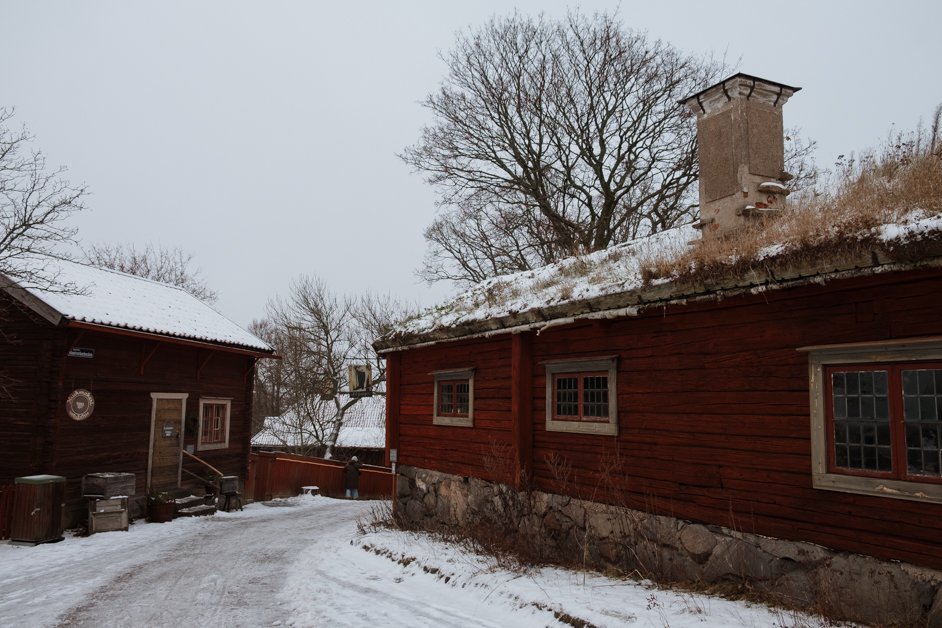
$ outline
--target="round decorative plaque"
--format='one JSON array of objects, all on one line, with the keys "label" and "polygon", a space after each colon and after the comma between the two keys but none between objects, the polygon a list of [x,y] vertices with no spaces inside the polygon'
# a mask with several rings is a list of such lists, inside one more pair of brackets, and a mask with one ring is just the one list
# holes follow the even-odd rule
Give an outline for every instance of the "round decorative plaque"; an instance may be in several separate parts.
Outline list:
[{"label": "round decorative plaque", "polygon": [[94,397],[90,391],[83,389],[76,389],[68,396],[66,404],[68,414],[73,420],[80,421],[87,419],[92,414],[95,404]]}]

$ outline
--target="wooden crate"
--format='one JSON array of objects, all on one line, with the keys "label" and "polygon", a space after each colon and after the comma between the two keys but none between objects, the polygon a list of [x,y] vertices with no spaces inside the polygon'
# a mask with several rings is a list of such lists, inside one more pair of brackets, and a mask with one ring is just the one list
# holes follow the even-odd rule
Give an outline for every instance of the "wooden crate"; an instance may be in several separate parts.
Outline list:
[{"label": "wooden crate", "polygon": [[129,526],[128,497],[114,497],[102,499],[90,498],[88,506],[89,514],[88,527],[89,535],[98,532],[114,531],[118,530],[127,531]]},{"label": "wooden crate", "polygon": [[115,498],[99,499],[94,498],[89,500],[89,512],[100,513],[124,511],[128,509],[128,497],[113,497]]},{"label": "wooden crate", "polygon": [[119,511],[90,512],[89,516],[88,533],[93,534],[98,532],[117,531],[127,531],[129,527],[129,521],[127,509]]},{"label": "wooden crate", "polygon": [[122,496],[131,496],[135,494],[136,479],[134,473],[122,473],[111,472],[107,473],[95,473],[85,475],[83,479],[83,494],[87,496],[97,496],[107,498]]},{"label": "wooden crate", "polygon": [[238,493],[239,491],[239,476],[223,476],[220,481],[220,490],[223,495],[227,494]]}]

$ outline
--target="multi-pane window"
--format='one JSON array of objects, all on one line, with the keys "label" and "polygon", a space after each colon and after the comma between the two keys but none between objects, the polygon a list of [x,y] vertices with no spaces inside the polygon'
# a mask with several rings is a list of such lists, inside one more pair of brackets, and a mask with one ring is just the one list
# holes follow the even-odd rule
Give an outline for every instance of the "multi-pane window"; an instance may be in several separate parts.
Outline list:
[{"label": "multi-pane window", "polygon": [[618,435],[618,415],[615,402],[616,358],[602,358],[546,363],[546,430],[605,435]]},{"label": "multi-pane window", "polygon": [[433,423],[437,425],[464,426],[469,427],[473,425],[474,391],[474,369],[460,369],[434,372],[434,406]]},{"label": "multi-pane window", "polygon": [[458,380],[449,380],[439,381],[438,408],[438,416],[467,417],[469,412],[470,392],[470,382],[467,378]]},{"label": "multi-pane window", "polygon": [[608,382],[609,378],[607,372],[593,372],[591,373],[575,373],[555,374],[554,379],[554,401],[553,416],[555,420],[609,422],[609,399]]},{"label": "multi-pane window", "polygon": [[940,405],[942,405],[942,368],[903,369],[901,377],[907,468],[909,474],[942,477],[942,444],[939,437],[942,432],[942,421],[940,415]]},{"label": "multi-pane window", "polygon": [[216,449],[228,447],[228,439],[230,412],[230,401],[226,399],[200,399],[200,420],[198,449]]},{"label": "multi-pane window", "polygon": [[940,402],[942,398],[942,365],[926,364],[887,364],[883,365],[832,366],[826,369],[828,392],[827,416],[829,425],[829,467],[832,471],[906,480],[930,481],[942,479],[942,421],[940,415]]}]

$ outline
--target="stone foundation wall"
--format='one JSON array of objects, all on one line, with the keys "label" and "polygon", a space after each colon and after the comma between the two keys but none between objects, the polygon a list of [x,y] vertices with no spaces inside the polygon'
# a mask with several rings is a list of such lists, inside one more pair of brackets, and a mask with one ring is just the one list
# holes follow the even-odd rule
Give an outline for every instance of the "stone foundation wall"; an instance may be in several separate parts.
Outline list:
[{"label": "stone foundation wall", "polygon": [[719,583],[746,583],[754,590],[771,595],[785,606],[820,612],[833,618],[889,625],[925,625],[942,627],[942,572],[906,564],[835,551],[809,543],[787,541],[579,499],[534,491],[521,493],[506,485],[403,466],[397,476],[396,514],[404,523],[427,529],[470,534],[486,542],[505,543],[534,559],[648,577],[662,582]]}]

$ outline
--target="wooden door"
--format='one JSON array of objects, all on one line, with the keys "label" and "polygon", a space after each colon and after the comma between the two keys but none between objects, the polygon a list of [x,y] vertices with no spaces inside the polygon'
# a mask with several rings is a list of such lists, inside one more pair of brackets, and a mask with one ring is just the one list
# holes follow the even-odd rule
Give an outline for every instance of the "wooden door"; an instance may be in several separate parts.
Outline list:
[{"label": "wooden door", "polygon": [[184,414],[187,395],[171,393],[152,393],[153,400],[150,455],[148,482],[148,490],[166,490],[179,487],[182,461],[182,442]]}]

